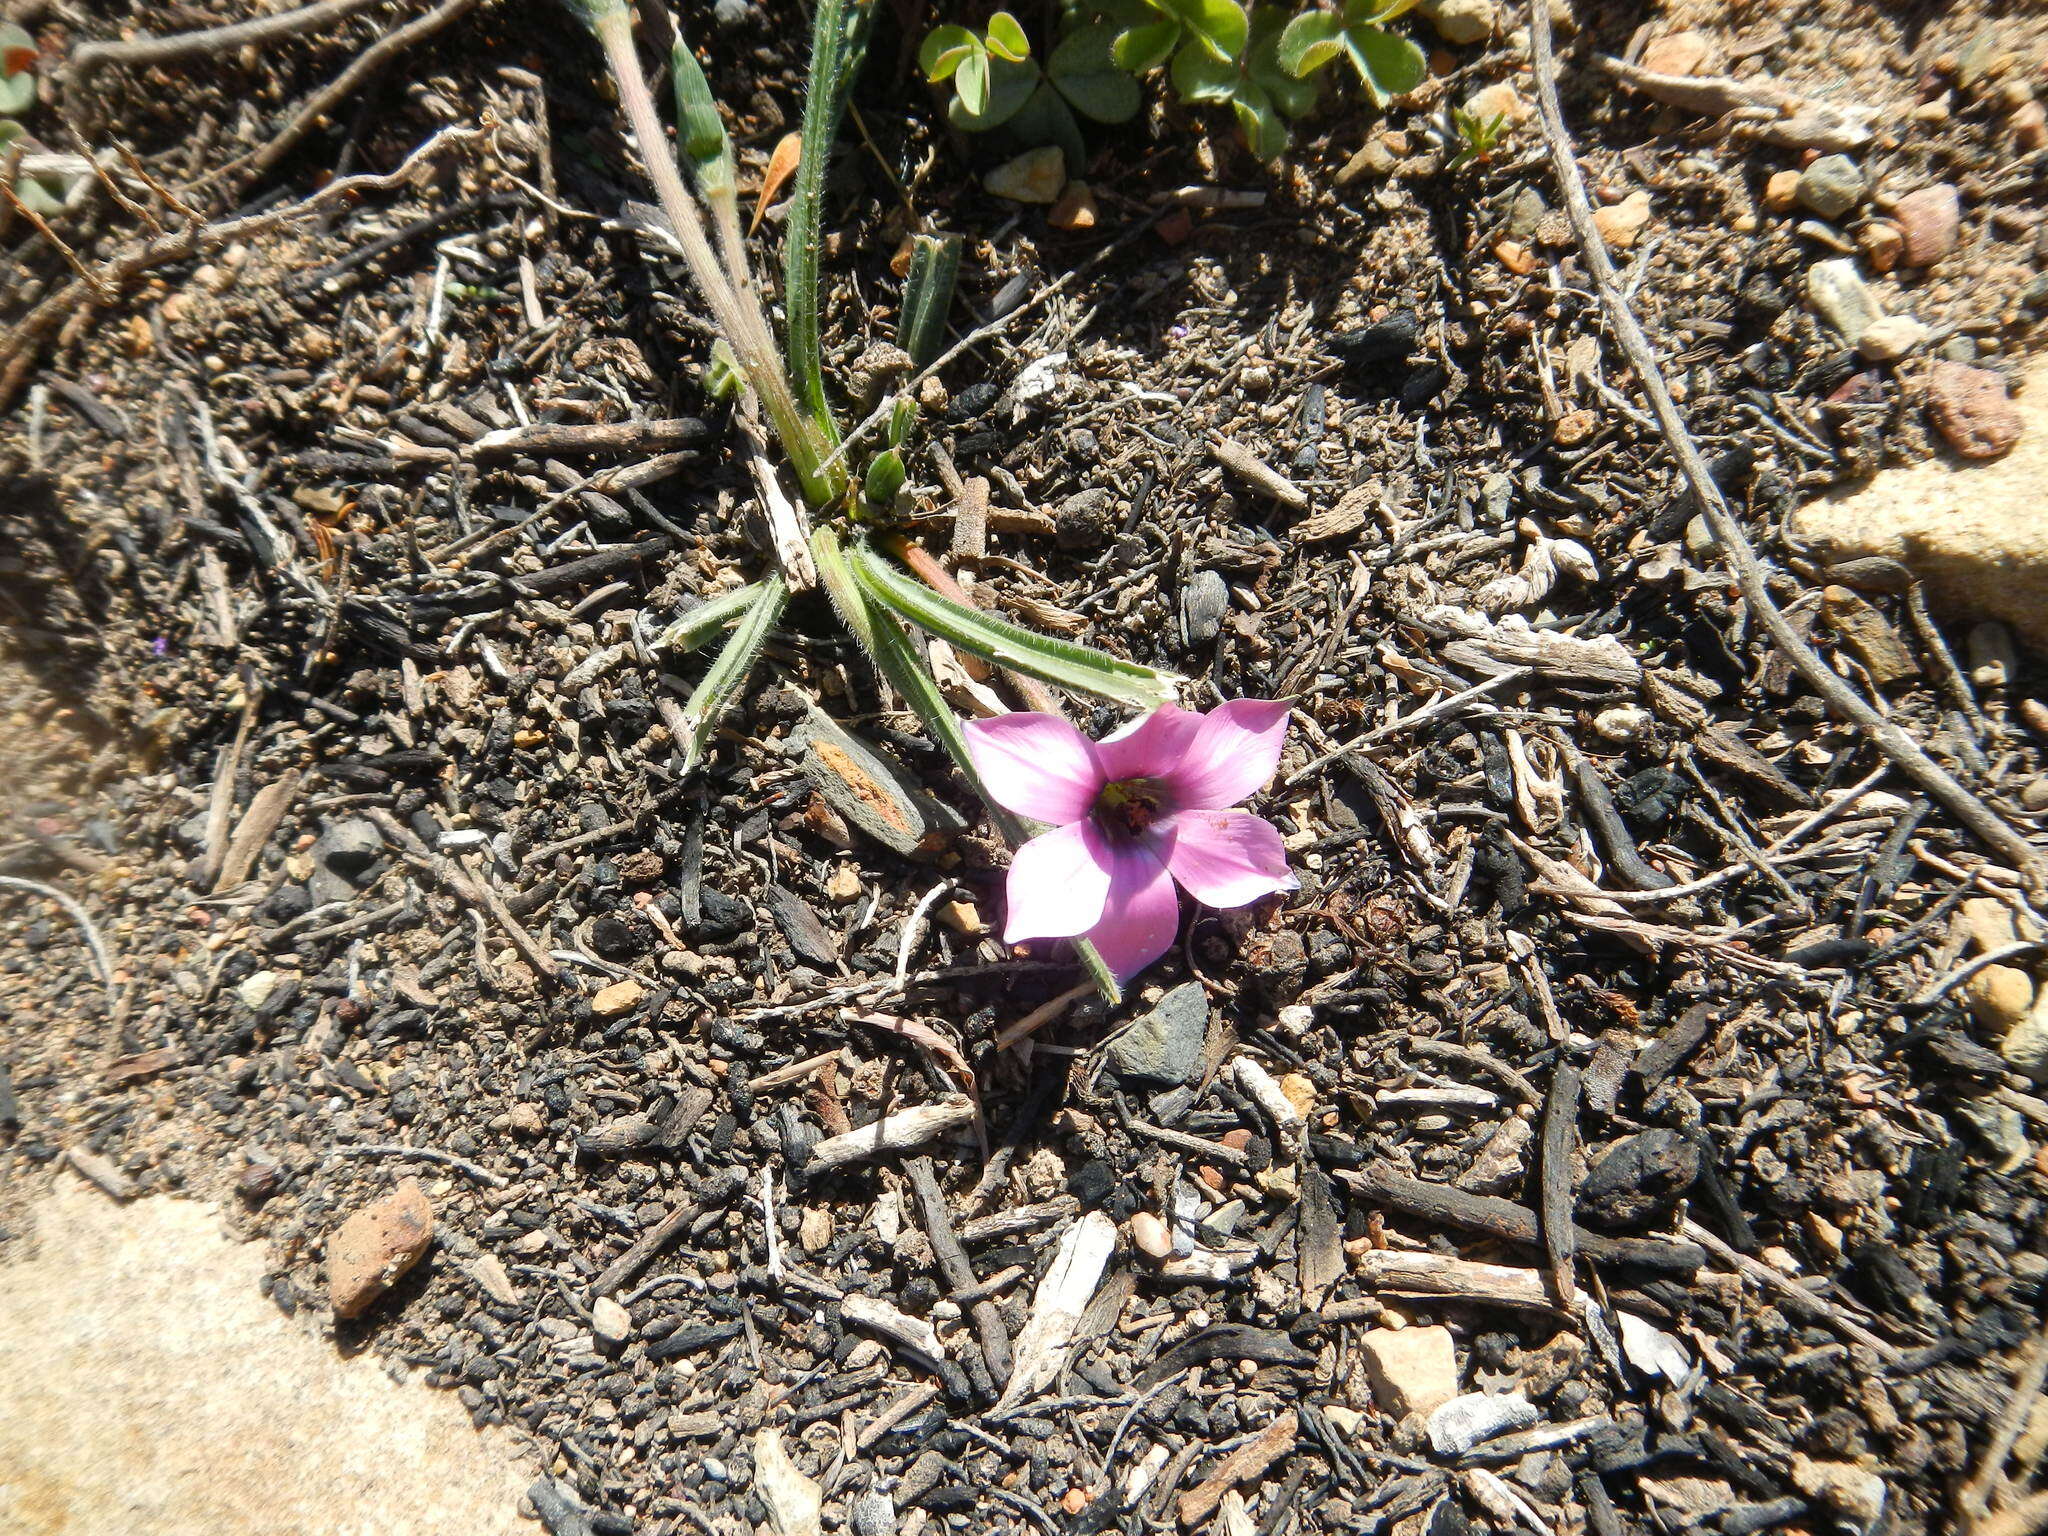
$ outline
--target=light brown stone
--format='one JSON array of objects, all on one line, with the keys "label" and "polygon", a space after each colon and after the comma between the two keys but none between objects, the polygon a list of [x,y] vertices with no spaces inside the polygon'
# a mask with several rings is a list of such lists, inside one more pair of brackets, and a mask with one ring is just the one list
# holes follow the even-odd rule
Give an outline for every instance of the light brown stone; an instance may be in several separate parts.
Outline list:
[{"label": "light brown stone", "polygon": [[327,1271],[330,1300],[337,1319],[357,1318],[422,1257],[433,1237],[434,1211],[416,1179],[407,1179],[390,1195],[350,1216],[327,1241]]},{"label": "light brown stone", "polygon": [[1791,531],[1821,565],[1871,556],[1897,560],[1925,581],[1935,606],[1960,617],[2001,619],[2026,646],[2048,653],[2048,518],[2041,511],[2041,487],[2048,482],[2048,364],[2036,363],[2013,405],[2024,424],[2014,451],[1996,462],[1973,464],[1938,459],[1882,472],[1860,487],[1831,495],[1792,514]]},{"label": "light brown stone", "polygon": [[1905,259],[1911,266],[1922,267],[1934,264],[1952,252],[1957,242],[1960,213],[1959,197],[1955,186],[1943,183],[1918,189],[1899,198],[1891,212],[1903,238]]},{"label": "light brown stone", "polygon": [[1361,1352],[1375,1402],[1396,1419],[1417,1413],[1426,1414],[1457,1394],[1457,1365],[1453,1336],[1443,1326],[1369,1330],[1360,1340]]},{"label": "light brown stone", "polygon": [[1879,686],[1886,686],[1917,675],[1919,669],[1912,654],[1883,615],[1864,597],[1849,588],[1829,585],[1822,593],[1823,616],[1856,655]]},{"label": "light brown stone", "polygon": [[1712,43],[1703,33],[1687,30],[1655,37],[1645,45],[1640,60],[1642,69],[1658,74],[1686,76],[1702,73],[1712,53]]},{"label": "light brown stone", "polygon": [[619,1017],[635,1008],[646,994],[640,983],[628,978],[611,983],[591,996],[590,1005],[592,1016],[607,1019]]},{"label": "light brown stone", "polygon": [[409,1536],[536,1536],[539,1527],[518,1517],[519,1497],[538,1471],[501,1432],[476,1433],[454,1395],[390,1377],[374,1354],[340,1352],[313,1328],[310,1310],[288,1319],[265,1294],[265,1245],[230,1240],[221,1213],[196,1201],[149,1196],[123,1206],[67,1176],[30,1204],[17,1228],[34,1243],[15,1246],[0,1271],[0,1505],[7,1531],[52,1536],[248,1536],[402,1530]]}]

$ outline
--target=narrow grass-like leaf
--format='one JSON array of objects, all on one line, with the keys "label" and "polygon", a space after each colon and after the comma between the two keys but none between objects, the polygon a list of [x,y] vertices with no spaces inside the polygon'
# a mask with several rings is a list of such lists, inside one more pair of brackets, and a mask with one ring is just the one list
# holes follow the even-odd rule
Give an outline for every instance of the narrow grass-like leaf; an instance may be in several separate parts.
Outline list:
[{"label": "narrow grass-like leaf", "polygon": [[913,237],[911,263],[905,282],[896,341],[911,358],[915,369],[924,369],[938,356],[945,343],[947,322],[962,258],[963,242],[959,234],[920,235]]},{"label": "narrow grass-like leaf", "polygon": [[1102,697],[1138,708],[1150,708],[1174,700],[1180,678],[1068,642],[1036,634],[990,614],[953,602],[905,575],[871,549],[861,545],[849,552],[848,562],[856,581],[874,601],[967,652],[1070,690]]},{"label": "narrow grass-like leaf", "polygon": [[801,154],[786,235],[785,259],[786,353],[789,367],[801,404],[830,444],[840,441],[825,390],[819,334],[819,267],[826,171],[853,79],[864,56],[872,0],[819,0],[814,20],[812,55],[806,93]]},{"label": "narrow grass-like leaf", "polygon": [[757,582],[704,602],[684,614],[660,633],[652,643],[655,648],[687,653],[700,647],[722,630],[740,619],[762,594],[764,584]]},{"label": "narrow grass-like leaf", "polygon": [[681,712],[686,733],[684,772],[690,771],[700,762],[719,718],[745,681],[770,633],[785,608],[789,592],[779,574],[758,583],[752,604]]}]

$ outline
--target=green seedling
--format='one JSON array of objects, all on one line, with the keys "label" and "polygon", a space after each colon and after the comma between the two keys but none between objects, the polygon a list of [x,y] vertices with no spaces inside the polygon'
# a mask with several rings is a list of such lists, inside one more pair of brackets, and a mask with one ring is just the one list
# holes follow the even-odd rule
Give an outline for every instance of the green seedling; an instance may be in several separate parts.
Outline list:
[{"label": "green seedling", "polygon": [[1306,79],[1342,55],[1350,64],[1373,106],[1383,108],[1391,98],[1420,86],[1427,73],[1427,57],[1413,41],[1385,30],[1385,24],[1412,8],[1416,0],[1344,0],[1340,11],[1308,11],[1289,20],[1280,36],[1278,54],[1281,65],[1292,74]]}]

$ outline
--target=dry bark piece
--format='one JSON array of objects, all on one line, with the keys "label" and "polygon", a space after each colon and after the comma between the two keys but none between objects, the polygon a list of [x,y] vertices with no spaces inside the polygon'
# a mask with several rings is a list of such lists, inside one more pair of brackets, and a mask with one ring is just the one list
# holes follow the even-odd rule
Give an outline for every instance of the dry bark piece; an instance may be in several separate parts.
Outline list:
[{"label": "dry bark piece", "polygon": [[1102,1212],[1092,1210],[1081,1217],[1065,1234],[1035,1294],[1030,1313],[1013,1346],[1013,1371],[995,1411],[1000,1413],[1052,1384],[1065,1364],[1083,1314],[1095,1292],[1118,1239],[1114,1222]]},{"label": "dry bark piece", "polygon": [[876,750],[815,709],[795,734],[794,743],[801,751],[804,774],[833,808],[855,827],[900,855],[932,851],[943,838],[965,827],[963,818],[916,787],[905,773]]},{"label": "dry bark piece", "polygon": [[1234,1487],[1260,1477],[1295,1445],[1299,1430],[1298,1415],[1291,1409],[1272,1422],[1257,1437],[1227,1454],[1200,1485],[1180,1497],[1176,1509],[1183,1529],[1193,1529],[1206,1520]]},{"label": "dry bark piece", "polygon": [[434,1210],[417,1181],[409,1178],[383,1199],[352,1214],[330,1238],[326,1249],[329,1298],[336,1318],[346,1320],[360,1316],[420,1259],[433,1239]]}]

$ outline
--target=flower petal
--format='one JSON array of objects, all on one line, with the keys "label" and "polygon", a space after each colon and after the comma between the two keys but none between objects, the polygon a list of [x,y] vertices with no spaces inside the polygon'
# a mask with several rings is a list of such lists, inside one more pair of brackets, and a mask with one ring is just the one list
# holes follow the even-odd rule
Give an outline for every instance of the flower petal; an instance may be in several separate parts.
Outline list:
[{"label": "flower petal", "polygon": [[1200,902],[1214,908],[1241,907],[1275,891],[1293,889],[1298,883],[1288,868],[1281,835],[1269,822],[1248,812],[1229,810],[1184,811],[1155,824],[1152,833],[1164,847],[1166,865],[1175,880]]},{"label": "flower petal", "polygon": [[1179,927],[1179,901],[1173,880],[1155,851],[1141,843],[1119,843],[1102,840],[1097,845],[1110,860],[1109,891],[1099,922],[1086,934],[1120,984],[1128,981],[1172,946]]},{"label": "flower petal", "polygon": [[1245,799],[1267,783],[1276,769],[1287,726],[1289,706],[1286,702],[1237,698],[1204,715],[1200,727],[1186,747],[1179,763],[1164,778],[1166,792],[1173,810],[1224,809]]},{"label": "flower petal", "polygon": [[1006,944],[1033,938],[1064,938],[1084,934],[1101,920],[1112,880],[1112,869],[1093,823],[1082,821],[1052,829],[1028,841],[1015,852],[1007,879]]},{"label": "flower petal", "polygon": [[1203,723],[1201,715],[1164,704],[1096,744],[1096,751],[1106,779],[1111,782],[1134,778],[1160,778],[1170,773],[1180,762]]},{"label": "flower petal", "polygon": [[1084,819],[1106,781],[1091,743],[1070,723],[1049,713],[1019,712],[967,723],[965,733],[973,763],[989,795],[1001,806],[1020,815],[1061,826]]}]

